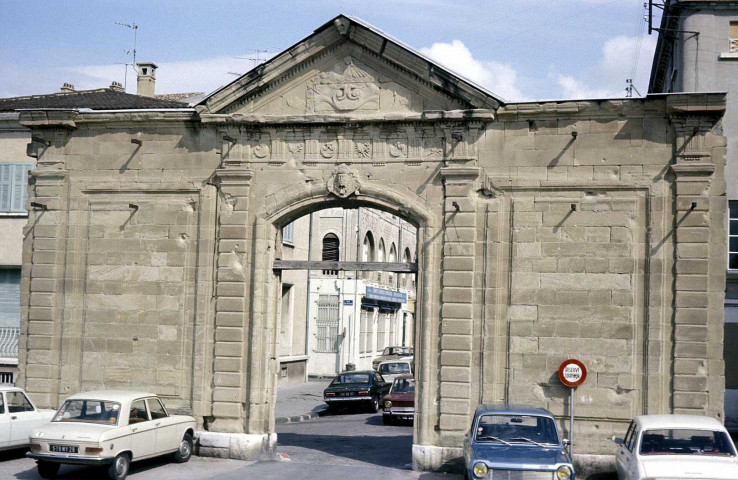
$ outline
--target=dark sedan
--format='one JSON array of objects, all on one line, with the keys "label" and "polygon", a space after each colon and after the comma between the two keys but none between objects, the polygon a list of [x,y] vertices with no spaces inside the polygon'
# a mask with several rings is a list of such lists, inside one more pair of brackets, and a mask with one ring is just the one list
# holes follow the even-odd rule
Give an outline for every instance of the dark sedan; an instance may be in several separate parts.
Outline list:
[{"label": "dark sedan", "polygon": [[385,381],[383,377],[378,373],[369,369],[368,371],[345,371],[336,376],[330,384],[324,391],[324,401],[328,404],[329,408],[334,408],[340,405],[353,406],[363,406],[368,407],[371,411],[376,413],[380,407],[380,399],[389,392],[391,384]]}]

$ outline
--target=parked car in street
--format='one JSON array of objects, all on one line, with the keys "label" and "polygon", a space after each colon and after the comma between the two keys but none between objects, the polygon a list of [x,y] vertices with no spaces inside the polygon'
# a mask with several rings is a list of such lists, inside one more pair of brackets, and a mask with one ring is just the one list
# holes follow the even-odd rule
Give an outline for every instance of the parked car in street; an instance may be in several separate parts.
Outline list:
[{"label": "parked car in street", "polygon": [[383,377],[386,381],[391,382],[400,375],[408,374],[413,375],[414,373],[414,357],[407,357],[405,358],[381,362],[376,369]]},{"label": "parked car in street", "polygon": [[11,386],[0,386],[0,450],[28,447],[30,434],[35,428],[49,422],[54,414],[55,410],[37,409],[23,389]]},{"label": "parked car in street", "polygon": [[415,380],[411,374],[401,375],[396,377],[393,382],[389,392],[382,401],[383,409],[383,423],[386,425],[391,424],[397,420],[406,420],[413,421],[415,413],[414,403],[415,397]]},{"label": "parked car in street", "polygon": [[689,415],[664,414],[638,416],[631,422],[623,440],[615,437],[614,441],[618,444],[616,455],[616,466],[619,480],[639,480],[656,478],[683,479],[738,479],[738,459],[735,446],[724,426],[715,418]]},{"label": "parked car in street", "polygon": [[395,346],[391,346],[389,347],[385,347],[381,355],[377,357],[372,360],[372,368],[376,370],[379,364],[384,361],[400,359],[404,357],[410,357],[414,355],[413,347]]},{"label": "parked car in street", "polygon": [[483,405],[477,407],[473,419],[471,429],[465,436],[463,452],[467,478],[471,480],[480,479],[513,478],[529,478],[553,480],[575,480],[575,474],[573,465],[559,431],[554,416],[545,409],[528,406],[502,405]]},{"label": "parked car in street", "polygon": [[55,414],[51,422],[34,430],[31,435],[28,457],[36,459],[39,474],[44,478],[56,476],[61,464],[73,464],[106,466],[108,477],[113,480],[122,480],[128,475],[130,462],[162,455],[171,454],[174,461],[181,463],[188,461],[192,453],[195,422],[194,417],[182,415],[170,415],[159,398],[154,393],[119,391],[110,390],[79,393],[68,398]]},{"label": "parked car in street", "polygon": [[365,371],[345,371],[336,376],[324,391],[324,400],[330,408],[334,408],[340,405],[351,406],[361,406],[368,407],[371,411],[376,413],[380,407],[380,401],[389,391],[391,384],[385,381],[381,374],[372,370]]}]

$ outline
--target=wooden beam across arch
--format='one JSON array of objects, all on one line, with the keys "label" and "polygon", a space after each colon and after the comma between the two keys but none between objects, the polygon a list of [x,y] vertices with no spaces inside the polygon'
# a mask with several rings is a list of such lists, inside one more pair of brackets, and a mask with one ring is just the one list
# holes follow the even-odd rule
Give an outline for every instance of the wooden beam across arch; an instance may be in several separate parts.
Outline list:
[{"label": "wooden beam across arch", "polygon": [[418,265],[414,262],[352,262],[330,261],[313,261],[283,260],[275,259],[272,267],[274,271],[291,270],[321,270],[344,271],[384,271],[398,273],[418,273]]}]

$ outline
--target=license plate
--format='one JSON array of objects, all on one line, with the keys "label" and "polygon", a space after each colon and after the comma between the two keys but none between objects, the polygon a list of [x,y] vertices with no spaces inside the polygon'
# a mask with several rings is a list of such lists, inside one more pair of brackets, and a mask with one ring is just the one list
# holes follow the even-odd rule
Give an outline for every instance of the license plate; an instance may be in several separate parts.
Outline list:
[{"label": "license plate", "polygon": [[78,447],[76,446],[58,445],[50,445],[50,451],[52,452],[65,453],[78,453]]}]

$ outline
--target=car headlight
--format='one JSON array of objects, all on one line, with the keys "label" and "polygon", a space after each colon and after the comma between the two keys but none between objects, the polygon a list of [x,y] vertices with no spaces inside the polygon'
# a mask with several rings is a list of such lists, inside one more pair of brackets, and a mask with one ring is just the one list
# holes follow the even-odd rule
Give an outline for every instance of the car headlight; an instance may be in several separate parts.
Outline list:
[{"label": "car headlight", "polygon": [[486,464],[483,462],[478,462],[474,464],[473,469],[473,473],[475,477],[481,477],[479,478],[486,476],[488,472],[488,468]]},{"label": "car headlight", "polygon": [[390,401],[386,401],[384,405],[386,409],[388,409],[392,406],[392,402]]},{"label": "car headlight", "polygon": [[571,479],[572,471],[571,467],[567,465],[563,465],[559,467],[558,468],[556,472],[557,476],[558,480],[569,480]]}]

